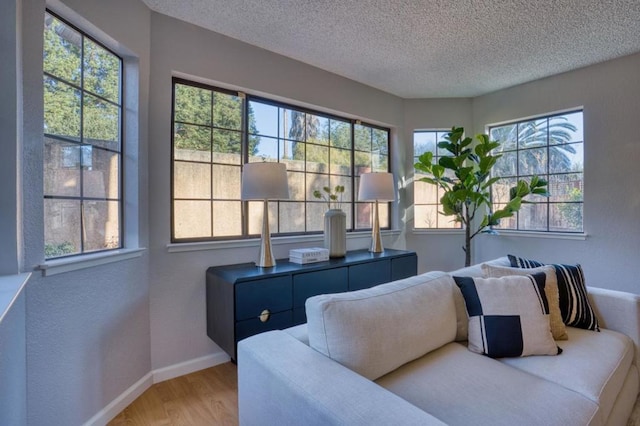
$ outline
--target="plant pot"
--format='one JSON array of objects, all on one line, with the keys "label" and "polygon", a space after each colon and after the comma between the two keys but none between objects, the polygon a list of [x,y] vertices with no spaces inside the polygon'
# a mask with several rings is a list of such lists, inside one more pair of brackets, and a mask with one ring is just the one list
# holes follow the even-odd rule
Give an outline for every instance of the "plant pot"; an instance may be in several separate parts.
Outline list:
[{"label": "plant pot", "polygon": [[339,209],[330,209],[324,213],[324,247],[329,250],[329,256],[332,258],[337,258],[344,257],[346,253],[346,213]]}]

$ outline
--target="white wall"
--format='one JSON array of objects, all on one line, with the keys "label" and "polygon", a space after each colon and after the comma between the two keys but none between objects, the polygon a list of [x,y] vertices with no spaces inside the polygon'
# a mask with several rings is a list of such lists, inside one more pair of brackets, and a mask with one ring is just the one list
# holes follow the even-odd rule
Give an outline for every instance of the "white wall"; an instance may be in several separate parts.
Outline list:
[{"label": "white wall", "polygon": [[[55,424],[78,425],[87,421],[150,371],[150,337],[148,291],[148,256],[144,257],[47,277],[35,272],[27,286],[26,312],[27,354],[27,397],[28,423],[35,425]],[[146,174],[148,81],[150,41],[150,10],[139,0],[68,0],[63,3],[56,1],[49,3],[52,9],[95,36],[117,52],[123,53],[128,67],[139,68],[139,76],[125,75],[125,101],[126,105],[125,130],[128,139],[125,148],[125,210],[139,215],[144,219],[140,225],[138,216],[130,215],[126,221],[126,244],[145,245],[147,241],[146,228],[147,207]],[[24,196],[22,209],[25,252],[24,270],[29,271],[43,261],[43,213],[42,162],[43,140],[42,41],[45,0],[23,0],[23,43],[22,92],[24,108],[24,147],[22,153]],[[143,159],[136,168],[141,151]]]},{"label": "white wall", "polygon": [[[173,72],[197,77],[215,83],[289,101],[387,125],[393,127],[392,148],[392,161],[397,161],[403,149],[402,116],[402,102],[399,98],[316,68],[160,14],[152,13],[152,29],[150,119],[150,147],[149,154],[150,184],[151,320],[152,344],[152,367],[156,369],[184,361],[223,352],[206,336],[205,273],[208,266],[254,261],[257,256],[257,243],[252,247],[178,253],[169,253],[166,247],[170,240],[170,167],[171,79]],[[277,258],[287,257],[290,245],[278,245],[275,240],[274,252]],[[350,240],[348,249],[368,247],[370,240],[366,237],[360,240]],[[393,241],[395,247],[404,248],[404,241]]]},{"label": "white wall", "polygon": [[26,330],[25,321],[26,311],[25,294],[23,291],[13,303],[11,308],[0,322],[0,425],[25,425],[27,420],[27,387],[26,376],[27,372],[26,359]]},{"label": "white wall", "polygon": [[583,265],[588,285],[600,286],[640,293],[635,262],[640,252],[640,190],[638,184],[640,180],[640,138],[637,126],[640,109],[640,53],[482,96],[473,100],[473,121],[477,132],[483,131],[486,124],[583,106],[584,110],[585,159],[584,230],[588,235],[586,240],[571,240],[497,236],[480,236],[476,242],[476,262],[511,253],[546,262],[578,262]]}]

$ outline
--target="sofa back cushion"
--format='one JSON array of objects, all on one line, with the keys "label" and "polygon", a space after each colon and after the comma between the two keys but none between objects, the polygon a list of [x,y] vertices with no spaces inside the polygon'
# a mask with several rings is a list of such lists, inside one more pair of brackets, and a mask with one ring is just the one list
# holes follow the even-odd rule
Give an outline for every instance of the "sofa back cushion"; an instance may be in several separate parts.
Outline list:
[{"label": "sofa back cushion", "polygon": [[374,380],[417,358],[454,340],[456,332],[456,315],[452,288],[455,284],[451,276],[443,272],[430,272],[425,274],[358,291],[314,296],[306,300],[306,311],[310,346],[327,356],[365,377]]}]

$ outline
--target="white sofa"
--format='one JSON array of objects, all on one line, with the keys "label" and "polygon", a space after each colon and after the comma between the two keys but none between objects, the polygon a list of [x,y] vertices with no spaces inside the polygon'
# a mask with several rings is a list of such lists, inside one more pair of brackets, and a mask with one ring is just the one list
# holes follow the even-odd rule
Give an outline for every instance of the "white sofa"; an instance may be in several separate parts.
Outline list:
[{"label": "white sofa", "polygon": [[[589,298],[600,322],[601,332],[566,327],[570,339],[556,342],[564,350],[561,355],[494,359],[469,351],[460,335],[460,325],[467,321],[466,313],[456,307],[456,287],[451,275],[481,276],[481,268],[477,265],[451,273],[433,272],[355,292],[318,296],[307,300],[308,323],[288,330],[266,332],[241,341],[238,346],[239,417],[241,425],[605,425],[626,425],[639,392],[638,355],[640,344],[640,295],[589,287]],[[507,257],[489,263],[508,266]]]}]

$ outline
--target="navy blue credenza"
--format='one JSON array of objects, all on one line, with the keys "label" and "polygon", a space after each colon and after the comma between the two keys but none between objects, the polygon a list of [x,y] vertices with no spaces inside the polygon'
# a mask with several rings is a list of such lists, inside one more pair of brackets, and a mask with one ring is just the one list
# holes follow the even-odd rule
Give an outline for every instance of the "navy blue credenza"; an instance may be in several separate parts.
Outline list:
[{"label": "navy blue credenza", "polygon": [[249,336],[269,330],[286,328],[306,322],[305,303],[307,298],[315,295],[357,290],[412,276],[417,274],[417,257],[415,252],[387,249],[382,253],[371,253],[366,250],[351,251],[343,258],[303,265],[281,260],[273,268],[260,268],[251,263],[210,267],[206,274],[207,335],[236,361],[236,343]]}]

